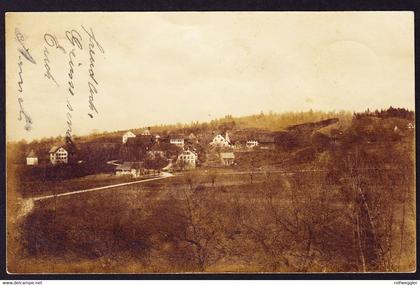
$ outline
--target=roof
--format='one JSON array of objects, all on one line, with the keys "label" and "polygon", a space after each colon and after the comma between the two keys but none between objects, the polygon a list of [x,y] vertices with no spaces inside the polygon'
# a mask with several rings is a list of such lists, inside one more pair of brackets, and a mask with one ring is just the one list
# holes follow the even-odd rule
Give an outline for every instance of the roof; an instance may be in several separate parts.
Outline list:
[{"label": "roof", "polygon": [[141,167],[143,163],[139,162],[122,162],[124,163],[116,167],[116,170],[124,170],[128,171],[132,169],[137,169]]},{"label": "roof", "polygon": [[224,135],[219,133],[215,135],[214,138],[218,137],[219,136],[220,136],[225,139],[225,137],[223,136]]},{"label": "roof", "polygon": [[128,131],[123,134],[125,135],[130,135],[135,136],[135,135],[132,131]]},{"label": "roof", "polygon": [[58,149],[62,148],[65,149],[63,146],[54,146],[50,149],[49,153],[54,153],[58,151]]},{"label": "roof", "polygon": [[198,155],[193,151],[188,149],[189,150],[186,150],[182,151],[180,155],[192,154],[196,156]]},{"label": "roof", "polygon": [[163,150],[160,144],[158,143],[153,144],[150,148],[149,151],[163,151]]},{"label": "roof", "polygon": [[216,134],[213,139],[213,141],[216,137],[220,136],[221,137],[228,142],[231,143],[229,136],[227,134],[227,138],[225,133],[225,137],[224,135],[219,133],[220,134]]},{"label": "roof", "polygon": [[33,149],[32,148],[27,156],[29,158],[36,158],[37,157]]},{"label": "roof", "polygon": [[149,136],[140,136],[136,137],[129,137],[126,144],[129,145],[149,145],[153,143],[154,143],[154,141],[153,137]]},{"label": "roof", "polygon": [[234,153],[230,152],[224,152],[220,154],[222,159],[234,159],[235,155],[234,157]]}]

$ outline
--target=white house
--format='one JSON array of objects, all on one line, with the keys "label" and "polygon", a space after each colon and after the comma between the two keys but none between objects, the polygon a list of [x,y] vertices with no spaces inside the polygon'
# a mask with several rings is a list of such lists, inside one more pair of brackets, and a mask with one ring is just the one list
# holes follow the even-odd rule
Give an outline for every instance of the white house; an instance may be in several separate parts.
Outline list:
[{"label": "white house", "polygon": [[33,150],[31,150],[26,158],[26,164],[29,165],[37,165],[38,163],[38,158]]},{"label": "white house", "polygon": [[190,150],[185,150],[181,152],[178,157],[178,161],[179,165],[181,163],[185,165],[185,168],[195,168],[198,159],[198,155],[192,151]]},{"label": "white house", "polygon": [[249,148],[253,148],[258,146],[259,144],[259,142],[255,140],[248,140],[246,143],[246,147]]},{"label": "white house", "polygon": [[234,164],[234,161],[235,157],[233,152],[224,152],[220,153],[220,156],[222,164],[226,166],[229,166]]},{"label": "white house", "polygon": [[170,141],[170,143],[182,148],[184,147],[185,142],[184,138],[171,138]]},{"label": "white house", "polygon": [[227,132],[226,132],[225,136],[223,136],[220,134],[216,135],[210,143],[210,145],[214,146],[223,147],[231,147],[231,142]]},{"label": "white house", "polygon": [[50,160],[53,165],[62,163],[67,164],[68,162],[68,151],[61,146],[53,146],[50,150],[49,152],[50,156]]},{"label": "white house", "polygon": [[125,144],[127,142],[128,138],[133,138],[137,136],[133,133],[134,132],[128,131],[123,135],[122,140],[123,144]]}]

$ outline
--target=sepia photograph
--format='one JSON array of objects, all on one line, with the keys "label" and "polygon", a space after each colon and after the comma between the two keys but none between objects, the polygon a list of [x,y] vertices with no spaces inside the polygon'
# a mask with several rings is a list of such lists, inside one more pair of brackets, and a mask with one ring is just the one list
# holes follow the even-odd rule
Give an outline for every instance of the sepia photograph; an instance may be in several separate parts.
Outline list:
[{"label": "sepia photograph", "polygon": [[8,274],[119,274],[224,273],[408,273],[416,271],[415,95],[414,12],[356,12],[9,12],[5,14],[6,109],[6,263]]}]

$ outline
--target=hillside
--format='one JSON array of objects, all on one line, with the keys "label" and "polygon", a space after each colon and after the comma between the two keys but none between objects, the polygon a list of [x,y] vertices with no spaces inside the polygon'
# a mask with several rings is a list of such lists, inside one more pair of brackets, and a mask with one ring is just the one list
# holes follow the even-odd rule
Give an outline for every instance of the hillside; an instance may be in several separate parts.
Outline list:
[{"label": "hillside", "polygon": [[[216,133],[222,133],[228,130],[232,133],[234,139],[241,139],[275,131],[283,130],[291,125],[300,124],[334,118],[339,118],[341,124],[348,124],[353,116],[350,112],[331,112],[313,111],[312,110],[305,112],[298,112],[276,113],[271,112],[267,114],[263,113],[241,117],[235,117],[228,115],[222,118],[202,123],[194,122],[183,124],[176,124],[145,126],[130,131],[139,134],[148,126],[152,133],[161,135],[176,134],[188,135],[191,133],[199,134],[202,139],[209,140]],[[53,137],[27,142],[23,140],[18,142],[7,142],[8,156],[8,161],[15,163],[23,163],[25,159],[25,155],[32,149],[40,156],[48,160],[48,152],[51,146],[64,143],[64,138],[60,136],[58,137]],[[112,146],[111,144],[120,144],[122,135],[128,130],[118,130],[120,131],[96,133],[84,136],[74,136],[73,140],[76,146],[87,145],[85,144],[96,143],[95,147],[102,146],[105,148]]]},{"label": "hillside", "polygon": [[[146,184],[126,186],[107,191],[44,200],[37,205],[20,224],[11,225],[8,243],[13,245],[15,259],[9,261],[12,272],[45,272],[45,267],[52,272],[77,272],[88,266],[99,272],[232,272],[258,272],[264,271],[284,272],[406,272],[415,270],[416,219],[415,210],[415,141],[413,123],[414,113],[380,114],[363,113],[354,115],[348,126],[344,128],[336,121],[316,121],[282,130],[284,134],[294,135],[298,143],[291,147],[241,152],[237,153],[238,166],[215,169],[198,168],[192,171],[178,173],[171,178]],[[8,188],[9,212],[19,203],[10,203],[14,196],[13,188]],[[31,262],[42,256],[42,263]]]}]

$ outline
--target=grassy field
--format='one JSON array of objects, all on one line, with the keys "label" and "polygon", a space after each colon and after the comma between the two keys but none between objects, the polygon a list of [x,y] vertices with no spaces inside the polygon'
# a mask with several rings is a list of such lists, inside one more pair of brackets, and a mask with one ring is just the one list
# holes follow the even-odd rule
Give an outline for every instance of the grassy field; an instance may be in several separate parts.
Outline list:
[{"label": "grassy field", "polygon": [[55,181],[25,181],[17,182],[16,189],[22,196],[24,198],[28,198],[62,193],[99,187],[121,183],[143,180],[148,178],[157,177],[156,175],[152,175],[136,178],[131,177],[133,176],[115,176],[115,174],[102,174],[90,175],[78,178]]},{"label": "grassy field", "polygon": [[[163,180],[136,185],[125,186],[99,192],[76,195],[36,202],[35,210],[25,220],[21,239],[25,241],[24,262],[8,263],[18,272],[32,271],[39,272],[98,272],[174,272],[197,271],[220,272],[297,271],[303,270],[299,267],[302,258],[291,254],[304,247],[294,245],[289,251],[282,249],[284,243],[273,238],[278,235],[285,241],[291,242],[291,234],[284,227],[278,232],[273,228],[278,214],[284,215],[290,223],[294,222],[294,211],[307,218],[316,214],[320,217],[325,216],[325,221],[314,220],[312,225],[320,231],[334,229],[334,235],[343,235],[333,241],[339,244],[329,245],[335,255],[335,266],[313,263],[309,269],[317,271],[354,270],[358,260],[354,254],[351,236],[345,234],[349,226],[345,216],[339,216],[330,220],[335,214],[348,212],[348,204],[338,190],[337,185],[328,185],[328,193],[316,193],[309,189],[319,189],[319,181],[323,181],[326,174],[322,172],[310,172],[285,175],[281,173],[258,173],[251,179],[248,173],[218,173],[213,181],[214,174],[200,171],[193,173],[186,173]],[[293,234],[293,241],[306,244],[306,234]],[[30,262],[34,256],[49,256],[50,262]],[[283,251],[289,262],[277,261],[278,250]],[[406,221],[406,228],[412,228],[414,221]],[[402,217],[394,216],[394,223],[398,223]],[[314,245],[326,237],[318,236]],[[317,199],[321,197],[328,200],[322,202]],[[380,176],[390,175],[383,171]],[[392,207],[402,208],[396,203]],[[313,255],[319,254],[313,249]],[[322,261],[328,257],[319,257]],[[279,221],[277,227],[283,223]]]}]

